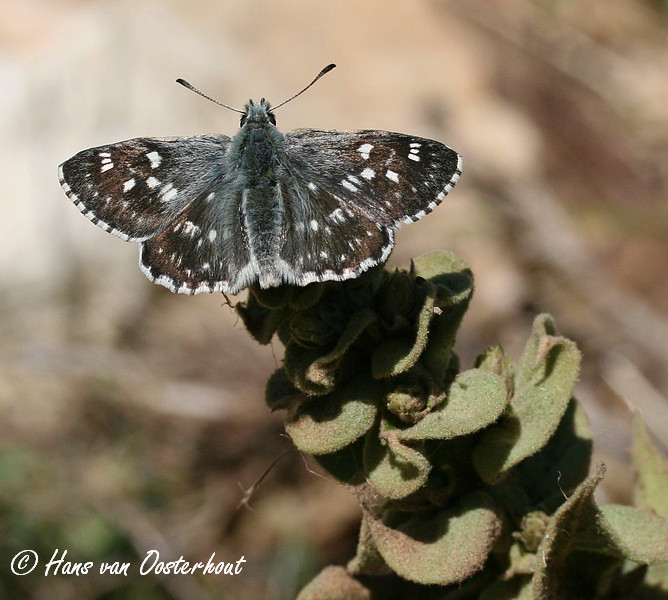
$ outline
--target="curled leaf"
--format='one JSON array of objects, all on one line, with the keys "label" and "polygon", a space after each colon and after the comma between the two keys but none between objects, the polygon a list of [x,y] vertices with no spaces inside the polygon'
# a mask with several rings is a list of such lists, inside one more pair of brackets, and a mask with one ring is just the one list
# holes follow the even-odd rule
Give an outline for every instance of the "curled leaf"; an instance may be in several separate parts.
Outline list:
[{"label": "curled leaf", "polygon": [[388,498],[397,499],[404,498],[423,486],[427,479],[431,466],[426,457],[417,450],[401,442],[397,436],[397,432],[385,429],[380,438],[373,435],[367,435],[364,454],[364,467],[370,483],[383,495]]},{"label": "curled leaf", "polygon": [[437,292],[435,303],[436,315],[431,324],[428,343],[423,354],[422,361],[439,383],[443,384],[447,375],[457,331],[473,294],[473,276],[468,265],[451,252],[433,252],[414,259],[415,274],[428,280],[436,286]]},{"label": "curled leaf", "polygon": [[447,439],[473,433],[489,425],[498,419],[506,405],[506,388],[501,378],[493,373],[479,369],[472,369],[460,373],[451,385],[447,393],[446,400],[414,425],[398,432],[398,437],[403,440]]},{"label": "curled leaf", "polygon": [[338,370],[346,353],[357,339],[376,318],[375,313],[369,309],[361,308],[351,316],[333,348],[325,353],[320,348],[306,348],[294,342],[289,343],[286,348],[286,355],[284,361],[284,366],[288,375],[296,387],[308,394],[326,394],[334,389]]},{"label": "curled leaf", "polygon": [[379,520],[370,520],[369,525],[378,550],[388,565],[400,576],[415,583],[445,585],[463,581],[481,570],[495,541],[500,534],[501,524],[493,502],[485,492],[473,492],[462,498],[458,507],[427,514],[419,513],[410,517],[398,526],[393,527]]},{"label": "curled leaf", "polygon": [[295,414],[289,415],[286,420],[286,430],[297,447],[302,451],[316,455],[333,453],[352,443],[367,432],[374,424],[377,411],[376,405],[377,383],[366,376],[361,375],[352,380],[345,386],[324,397],[317,397],[302,405]]},{"label": "curled leaf", "polygon": [[473,450],[473,462],[480,476],[489,483],[494,483],[504,476],[507,471],[545,446],[557,429],[570,401],[579,371],[580,354],[575,344],[565,338],[554,335],[554,323],[548,315],[539,315],[534,322],[533,331],[516,369],[514,385],[515,392],[509,409],[502,419],[484,433],[480,442]]},{"label": "curled leaf", "polygon": [[336,566],[328,566],[323,569],[311,582],[304,587],[297,597],[297,600],[371,600],[371,592],[363,584],[352,577],[344,568]]},{"label": "curled leaf", "polygon": [[435,287],[430,284],[425,287],[425,293],[422,305],[416,317],[410,336],[392,337],[378,345],[372,355],[371,369],[374,378],[387,378],[405,372],[415,364],[426,346],[429,333],[429,326],[434,316],[434,304],[436,293]]},{"label": "curled leaf", "polygon": [[636,503],[638,507],[652,512],[668,520],[668,463],[652,444],[645,426],[640,416],[636,416],[634,425],[633,455],[635,468],[638,475],[636,485]]}]

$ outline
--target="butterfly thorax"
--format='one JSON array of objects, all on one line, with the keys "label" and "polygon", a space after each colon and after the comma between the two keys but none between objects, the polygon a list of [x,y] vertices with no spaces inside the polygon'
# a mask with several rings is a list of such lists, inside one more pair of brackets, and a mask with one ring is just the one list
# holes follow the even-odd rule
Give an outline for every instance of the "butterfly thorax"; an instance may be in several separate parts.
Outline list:
[{"label": "butterfly thorax", "polygon": [[273,186],[276,182],[276,166],[278,155],[282,150],[284,143],[283,135],[278,131],[275,125],[275,118],[271,112],[269,103],[263,99],[258,103],[254,103],[251,99],[245,108],[245,113],[241,120],[241,128],[234,140],[232,151],[237,150],[239,159],[237,165],[243,171],[245,178],[251,186]]}]

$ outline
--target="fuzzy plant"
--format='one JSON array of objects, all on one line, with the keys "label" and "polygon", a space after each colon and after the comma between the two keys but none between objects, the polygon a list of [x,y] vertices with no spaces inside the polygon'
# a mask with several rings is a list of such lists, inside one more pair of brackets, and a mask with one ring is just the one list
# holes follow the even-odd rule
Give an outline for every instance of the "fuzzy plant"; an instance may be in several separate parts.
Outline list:
[{"label": "fuzzy plant", "polygon": [[516,599],[666,599],[668,592],[668,476],[665,462],[652,447],[642,425],[638,422],[634,452],[638,476],[636,507],[596,504],[593,494],[605,471],[601,465],[590,476],[591,434],[586,417],[573,395],[581,358],[575,343],[557,334],[552,317],[539,314],[520,359],[514,364],[499,346],[481,353],[473,368],[462,370],[452,347],[474,289],[470,267],[450,252],[435,252],[416,259],[408,271],[371,270],[355,280],[250,291],[248,301],[236,307],[247,329],[257,341],[266,345],[276,334],[285,347],[284,362],[266,384],[266,401],[271,409],[285,411],[285,428],[297,449],[314,457],[324,470],[357,497],[363,513],[356,556],[345,566],[328,566],[300,591],[299,600],[348,600],[406,598],[505,600]]}]

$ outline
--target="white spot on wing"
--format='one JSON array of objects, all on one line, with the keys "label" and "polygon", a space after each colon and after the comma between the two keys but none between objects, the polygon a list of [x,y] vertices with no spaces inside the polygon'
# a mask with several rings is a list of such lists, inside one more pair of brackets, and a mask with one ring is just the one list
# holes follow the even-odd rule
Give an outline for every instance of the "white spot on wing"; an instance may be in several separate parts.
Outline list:
[{"label": "white spot on wing", "polygon": [[344,179],[341,183],[345,188],[353,192],[357,192],[358,188],[349,181]]},{"label": "white spot on wing", "polygon": [[329,219],[337,223],[341,223],[345,221],[346,219],[341,208],[336,208],[328,217]]},{"label": "white spot on wing", "polygon": [[114,167],[114,166],[113,162],[110,162],[102,164],[101,168],[101,172],[104,172]]},{"label": "white spot on wing", "polygon": [[124,193],[129,191],[130,190],[134,187],[136,183],[134,178],[132,178],[124,182],[123,187],[123,191]]},{"label": "white spot on wing", "polygon": [[183,230],[183,235],[189,235],[193,237],[200,233],[201,229],[191,221],[186,221]]},{"label": "white spot on wing", "polygon": [[371,150],[372,150],[374,146],[372,144],[366,143],[360,146],[357,150],[357,152],[361,155],[363,159],[367,160],[369,158]]},{"label": "white spot on wing", "polygon": [[160,185],[160,181],[154,177],[153,176],[149,176],[146,181],[147,186],[152,189],[153,189],[159,185]]},{"label": "white spot on wing", "polygon": [[361,176],[368,180],[374,179],[372,178],[375,177],[375,172],[374,170],[367,167],[361,172]]},{"label": "white spot on wing", "polygon": [[398,175],[395,171],[388,170],[386,173],[386,177],[392,181],[396,183],[399,181]]},{"label": "white spot on wing", "polygon": [[217,235],[217,231],[215,229],[211,229],[208,234],[208,239],[212,242],[216,239]]},{"label": "white spot on wing", "polygon": [[318,222],[314,219],[310,221],[310,226],[313,231],[317,231],[318,229]]},{"label": "white spot on wing", "polygon": [[150,160],[151,166],[152,170],[153,169],[157,168],[160,164],[162,160],[162,158],[160,154],[156,151],[153,151],[148,153],[147,152],[146,157]]},{"label": "white spot on wing", "polygon": [[161,188],[160,192],[161,200],[164,202],[168,202],[174,199],[178,195],[178,190],[170,183]]}]

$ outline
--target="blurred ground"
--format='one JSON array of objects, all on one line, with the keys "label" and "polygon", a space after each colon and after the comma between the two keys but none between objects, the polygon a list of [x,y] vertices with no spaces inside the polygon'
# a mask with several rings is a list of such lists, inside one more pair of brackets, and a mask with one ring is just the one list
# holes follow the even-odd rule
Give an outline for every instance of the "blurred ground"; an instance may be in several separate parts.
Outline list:
[{"label": "blurred ground", "polygon": [[[282,434],[281,420],[263,405],[263,383],[280,362],[280,348],[254,345],[220,296],[182,297],[149,283],[136,266],[137,249],[92,226],[63,195],[56,178],[56,165],[83,148],[137,136],[164,136],[237,131],[238,116],[188,93],[172,81],[183,76],[214,97],[233,105],[264,96],[276,103],[303,87],[325,63],[336,62],[340,67],[277,115],[282,132],[298,127],[388,129],[440,139],[464,155],[464,174],[455,191],[433,215],[401,231],[390,264],[405,267],[412,257],[433,249],[452,249],[472,265],[478,288],[457,343],[464,367],[481,351],[499,341],[516,358],[537,312],[552,312],[562,333],[576,340],[585,354],[578,394],[592,422],[597,455],[609,467],[602,491],[604,501],[630,502],[633,482],[628,453],[631,413],[640,410],[659,443],[668,441],[668,85],[667,4],[661,0],[482,1],[441,0],[316,3],[307,0],[202,2],[150,1],[5,0],[0,5],[0,471],[0,598],[249,598],[288,599],[326,563],[342,564],[352,555],[359,515],[354,497],[311,471],[300,455],[289,451],[268,475],[251,500],[252,510],[237,508],[243,494],[290,444]],[[239,577],[12,576],[10,560],[22,548],[34,548],[43,558],[64,547],[72,560],[131,560],[136,566],[149,548],[159,548],[165,558],[247,560]]]}]

